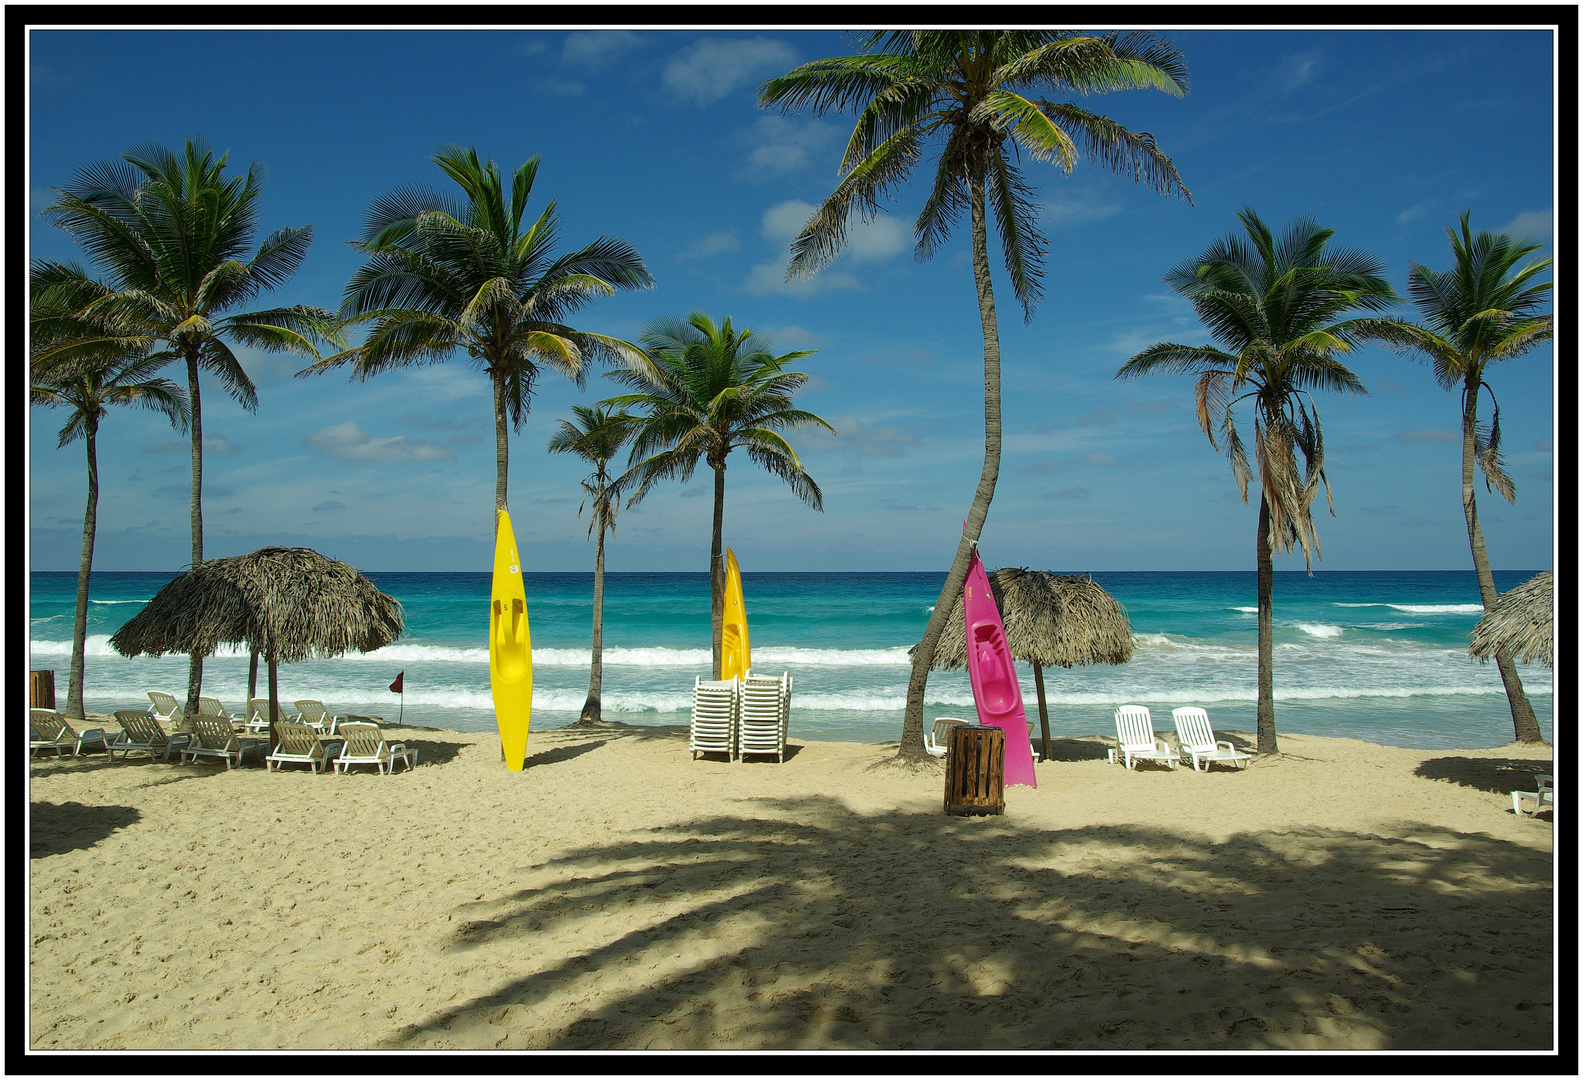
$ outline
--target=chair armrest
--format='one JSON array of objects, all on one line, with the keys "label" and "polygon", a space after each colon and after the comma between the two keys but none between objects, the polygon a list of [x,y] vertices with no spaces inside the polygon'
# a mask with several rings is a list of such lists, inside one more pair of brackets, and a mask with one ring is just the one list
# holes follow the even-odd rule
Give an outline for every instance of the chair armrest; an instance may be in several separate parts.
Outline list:
[{"label": "chair armrest", "polygon": [[1155,743],[1157,751],[1167,754],[1171,754],[1172,753],[1171,749],[1165,741],[1161,739],[1156,739]]},{"label": "chair armrest", "polygon": [[1239,752],[1235,746],[1235,745],[1227,741],[1217,740],[1216,745],[1217,749],[1221,749],[1235,753]]}]

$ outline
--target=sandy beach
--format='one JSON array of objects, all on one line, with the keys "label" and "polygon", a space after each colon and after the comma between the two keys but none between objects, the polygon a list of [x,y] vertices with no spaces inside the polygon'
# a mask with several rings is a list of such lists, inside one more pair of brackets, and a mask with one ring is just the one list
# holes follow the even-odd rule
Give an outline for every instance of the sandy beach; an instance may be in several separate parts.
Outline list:
[{"label": "sandy beach", "polygon": [[31,1049],[451,1048],[1550,1049],[1553,1037],[1552,817],[1514,818],[1508,796],[1550,765],[1548,746],[1426,751],[1283,733],[1281,753],[1239,773],[1110,766],[1102,737],[1060,740],[1035,789],[1008,788],[1005,816],[961,819],[941,813],[943,769],[905,771],[887,763],[893,746],[797,741],[790,760],[690,760],[684,729],[631,727],[533,733],[525,772],[508,773],[493,735],[401,728],[421,757],[410,773],[331,775],[133,761],[111,765],[102,754],[34,760],[31,781]]}]

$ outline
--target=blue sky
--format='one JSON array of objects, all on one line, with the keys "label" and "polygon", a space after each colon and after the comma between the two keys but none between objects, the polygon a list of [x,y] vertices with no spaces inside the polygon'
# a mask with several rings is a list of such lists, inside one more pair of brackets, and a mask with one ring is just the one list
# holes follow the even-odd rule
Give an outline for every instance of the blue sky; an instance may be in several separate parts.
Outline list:
[{"label": "blue sky", "polygon": [[[857,51],[838,31],[631,30],[32,31],[30,46],[29,173],[31,256],[84,259],[67,238],[35,216],[77,169],[150,141],[176,146],[193,134],[266,169],[261,230],[312,224],[314,245],[301,270],[271,301],[335,307],[360,258],[350,247],[370,200],[397,186],[450,184],[428,159],[443,142],[472,145],[506,169],[542,155],[530,212],[557,200],[565,251],[603,235],[621,236],[640,251],[658,284],[585,308],[583,327],[634,340],[649,320],[701,310],[767,334],[779,351],[818,349],[798,366],[814,377],[798,400],[841,432],[791,437],[825,496],[818,514],[737,453],[728,465],[724,534],[746,570],[944,570],[948,565],[982,465],[982,355],[965,220],[932,261],[914,262],[910,235],[929,173],[924,170],[872,226],[855,230],[849,254],[807,283],[782,284],[789,240],[833,184],[851,116],[782,115],[755,107],[758,83],[803,62]],[[1193,204],[1159,195],[1082,161],[1071,175],[1028,161],[1050,243],[1042,304],[1025,325],[992,247],[1003,354],[1005,448],[997,493],[981,542],[987,563],[1070,571],[1252,569],[1257,501],[1240,503],[1227,465],[1196,427],[1189,377],[1112,378],[1127,357],[1158,340],[1209,341],[1188,305],[1160,283],[1164,271],[1232,230],[1245,203],[1275,227],[1306,214],[1337,230],[1335,243],[1377,254],[1403,294],[1410,260],[1444,270],[1452,260],[1444,230],[1469,208],[1473,225],[1551,241],[1554,163],[1552,34],[1542,31],[1188,30],[1171,31],[1191,71],[1187,98],[1135,91],[1086,102],[1136,131],[1152,131],[1192,192]],[[242,353],[260,398],[253,415],[205,384],[205,552],[213,558],[272,544],[307,545],[368,570],[488,570],[495,467],[488,382],[465,358],[350,384],[342,374],[295,379],[296,359]],[[1372,348],[1348,361],[1372,395],[1319,398],[1337,517],[1319,517],[1324,569],[1456,569],[1471,565],[1460,505],[1458,396],[1439,389],[1427,366]],[[153,413],[119,410],[101,427],[97,570],[176,570],[189,560],[186,443]],[[1553,565],[1553,359],[1549,345],[1491,370],[1518,504],[1478,491],[1493,566],[1533,570]],[[546,572],[591,570],[593,549],[577,516],[583,463],[543,452],[556,418],[619,390],[595,373],[584,390],[546,373],[511,451],[510,506],[527,565]],[[54,447],[63,415],[34,407],[29,438],[31,566],[44,571],[76,569],[86,484],[82,444]],[[690,485],[661,487],[622,517],[607,554],[610,570],[707,570],[711,482],[702,472]]]}]

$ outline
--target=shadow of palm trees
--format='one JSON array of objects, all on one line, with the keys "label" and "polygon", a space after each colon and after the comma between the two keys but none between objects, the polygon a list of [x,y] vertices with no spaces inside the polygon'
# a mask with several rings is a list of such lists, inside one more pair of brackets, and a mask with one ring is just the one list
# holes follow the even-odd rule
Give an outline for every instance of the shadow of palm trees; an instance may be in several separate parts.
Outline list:
[{"label": "shadow of palm trees", "polygon": [[72,802],[57,804],[46,802],[32,802],[30,808],[29,837],[30,858],[37,859],[93,846],[116,831],[138,822],[142,817],[135,807],[117,805],[90,806]]},{"label": "shadow of palm trees", "polygon": [[1448,781],[1487,792],[1505,795],[1514,790],[1533,790],[1536,773],[1553,774],[1553,763],[1537,759],[1446,756],[1426,760],[1415,769],[1415,775],[1426,779]]},{"label": "shadow of palm trees", "polygon": [[1236,836],[1224,842],[1129,824],[1052,831],[903,811],[861,816],[834,799],[750,800],[748,808],[653,830],[650,836],[582,847],[525,872],[521,889],[456,906],[443,949],[468,953],[468,967],[523,972],[389,1035],[386,1046],[589,1047],[1188,1048],[1339,1046],[1374,1049],[1449,1046],[1537,1049],[1550,1046],[1551,899],[1548,857],[1504,840],[1426,829],[1408,840],[1315,829]]}]

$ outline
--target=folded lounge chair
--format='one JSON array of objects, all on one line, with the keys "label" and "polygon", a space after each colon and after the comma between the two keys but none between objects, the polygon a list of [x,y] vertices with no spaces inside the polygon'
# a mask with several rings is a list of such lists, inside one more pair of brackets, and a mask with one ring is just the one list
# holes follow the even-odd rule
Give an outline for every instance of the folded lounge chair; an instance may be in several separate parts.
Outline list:
[{"label": "folded lounge chair", "polygon": [[324,743],[320,741],[314,729],[305,723],[283,721],[277,724],[279,742],[275,751],[266,757],[266,771],[273,771],[277,765],[300,763],[309,765],[313,772],[317,773],[326,765],[331,763],[339,748],[327,749]]},{"label": "folded lounge chair", "polygon": [[1169,748],[1165,742],[1155,737],[1150,714],[1146,706],[1125,705],[1115,709],[1115,718],[1118,746],[1107,751],[1109,760],[1113,763],[1119,760],[1130,770],[1137,761],[1157,761],[1174,770],[1179,760],[1178,754]]},{"label": "folded lounge chair", "polygon": [[119,710],[114,714],[123,732],[106,746],[113,762],[115,753],[121,753],[123,763],[128,753],[138,751],[147,752],[152,760],[168,761],[172,750],[178,750],[189,743],[192,737],[185,733],[169,734],[157,718],[142,710]]},{"label": "folded lounge chair", "polygon": [[1536,774],[1536,791],[1511,791],[1515,815],[1523,817],[1522,799],[1525,797],[1534,800],[1534,807],[1531,816],[1535,818],[1547,802],[1554,810],[1554,783],[1552,774]]},{"label": "folded lounge chair", "polygon": [[791,681],[789,672],[778,678],[771,676],[756,676],[749,672],[742,684],[738,709],[738,762],[747,754],[775,754],[778,762],[784,761]]},{"label": "folded lounge chair", "polygon": [[740,680],[711,681],[695,677],[690,728],[689,749],[694,760],[701,753],[725,753],[730,761],[735,759]]},{"label": "folded lounge chair", "polygon": [[228,769],[240,765],[243,754],[267,744],[267,739],[236,732],[228,720],[202,715],[191,718],[194,739],[181,749],[183,763],[194,761],[199,757],[217,757],[225,760]]},{"label": "folded lounge chair", "polygon": [[337,770],[344,773],[353,765],[370,764],[377,766],[382,774],[390,774],[396,762],[400,761],[410,770],[416,764],[417,750],[406,748],[403,743],[387,741],[377,724],[359,722],[341,724],[337,734],[345,740],[334,764]]},{"label": "folded lounge chair", "polygon": [[925,749],[931,755],[937,757],[947,756],[950,727],[956,726],[972,726],[971,722],[963,719],[950,717],[937,717],[931,729],[925,736]]},{"label": "folded lounge chair", "polygon": [[1236,749],[1232,742],[1216,740],[1205,709],[1193,707],[1175,708],[1172,714],[1178,737],[1179,752],[1183,758],[1190,758],[1195,771],[1199,771],[1201,763],[1205,771],[1212,762],[1220,761],[1245,769],[1251,760],[1251,756]]},{"label": "folded lounge chair", "polygon": [[81,732],[76,731],[64,715],[57,710],[33,708],[30,712],[30,758],[39,749],[55,748],[58,757],[63,755],[64,749],[71,748],[74,756],[78,756],[85,745],[102,749],[107,747],[106,735],[101,728],[86,728]]}]

